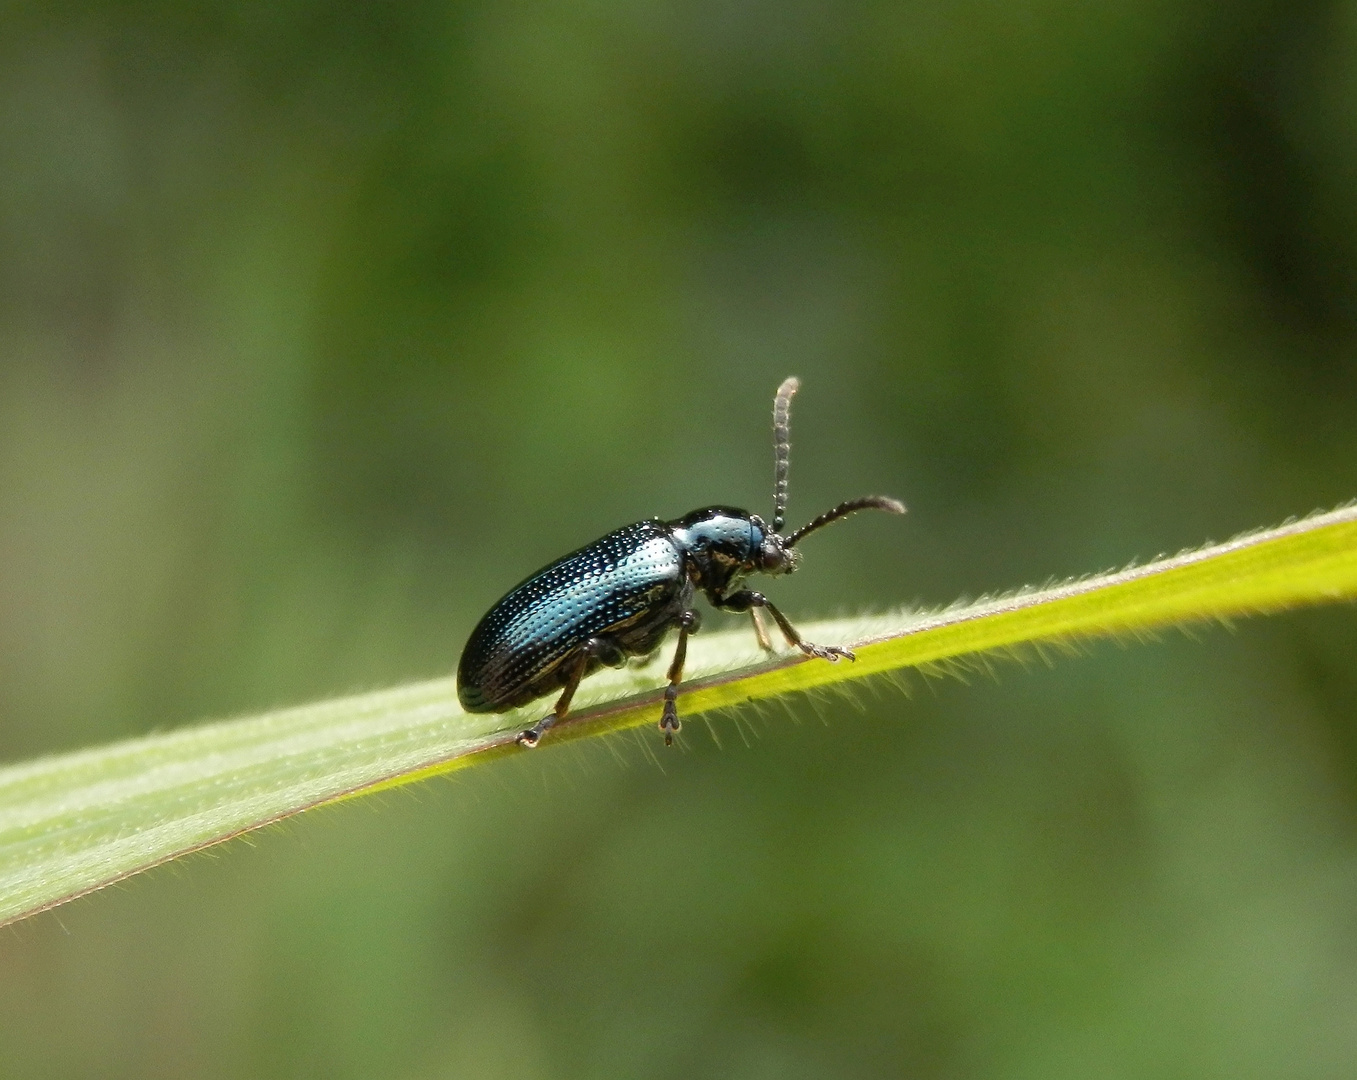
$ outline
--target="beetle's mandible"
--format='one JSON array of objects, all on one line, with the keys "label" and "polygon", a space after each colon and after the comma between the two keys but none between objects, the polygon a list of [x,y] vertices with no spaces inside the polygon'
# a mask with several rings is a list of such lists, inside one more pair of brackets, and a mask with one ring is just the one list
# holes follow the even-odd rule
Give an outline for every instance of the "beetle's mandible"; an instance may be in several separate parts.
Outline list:
[{"label": "beetle's mandible", "polygon": [[715,609],[750,613],[757,640],[766,651],[773,649],[758,609],[770,613],[788,644],[823,660],[855,659],[850,649],[809,643],[762,593],[744,587],[751,574],[779,575],[794,572],[801,557],[795,546],[809,533],[863,508],[904,514],[904,504],[886,496],[868,496],[843,502],[787,536],[782,536],[787,496],[790,403],[800,384],[794,376],[782,382],[774,402],[775,488],[771,529],[758,515],[727,506],[708,506],[669,522],[653,519],[625,526],[545,567],[511,590],[478,622],[463,651],[458,668],[458,694],[463,707],[472,712],[503,712],[560,690],[554,709],[516,739],[521,746],[535,747],[546,730],[565,717],[580,681],[603,665],[620,668],[628,658],[652,654],[670,628],[679,629],[659,726],[669,746],[680,727],[676,699],[683,672],[688,636],[699,629],[700,617],[693,604],[700,590]]}]

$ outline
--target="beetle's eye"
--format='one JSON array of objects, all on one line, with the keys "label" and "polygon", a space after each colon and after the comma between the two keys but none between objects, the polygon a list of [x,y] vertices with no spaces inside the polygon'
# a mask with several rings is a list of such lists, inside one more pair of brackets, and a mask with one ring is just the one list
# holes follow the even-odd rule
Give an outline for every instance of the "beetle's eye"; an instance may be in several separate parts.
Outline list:
[{"label": "beetle's eye", "polygon": [[766,541],[762,546],[760,552],[760,569],[766,573],[774,573],[783,569],[785,558],[783,550],[781,546],[772,541]]}]

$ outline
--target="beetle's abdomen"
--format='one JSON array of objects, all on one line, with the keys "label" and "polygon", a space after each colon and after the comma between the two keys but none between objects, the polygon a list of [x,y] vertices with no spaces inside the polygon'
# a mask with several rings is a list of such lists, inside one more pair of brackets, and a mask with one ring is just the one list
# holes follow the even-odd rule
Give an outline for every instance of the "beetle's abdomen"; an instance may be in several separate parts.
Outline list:
[{"label": "beetle's abdomen", "polygon": [[628,652],[647,652],[674,616],[685,575],[683,557],[660,522],[646,521],[626,526],[561,559],[528,578],[495,604],[473,631],[463,651],[458,670],[458,692],[462,705],[471,712],[503,711],[526,703],[563,685],[569,673],[563,662],[593,636],[608,633]]}]

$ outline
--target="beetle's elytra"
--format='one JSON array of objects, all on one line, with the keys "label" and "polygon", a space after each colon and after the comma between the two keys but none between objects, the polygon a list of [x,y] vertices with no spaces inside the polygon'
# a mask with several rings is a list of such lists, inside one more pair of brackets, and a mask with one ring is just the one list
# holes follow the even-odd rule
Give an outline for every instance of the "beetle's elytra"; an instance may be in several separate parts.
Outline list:
[{"label": "beetle's elytra", "polygon": [[700,617],[693,604],[699,590],[715,609],[749,613],[761,647],[773,649],[758,609],[770,613],[788,644],[823,660],[855,659],[850,649],[805,642],[783,613],[761,593],[743,587],[750,574],[784,575],[797,569],[800,553],[794,548],[806,535],[856,511],[870,508],[904,514],[904,504],[889,497],[869,496],[843,502],[784,538],[783,534],[787,493],[790,403],[800,384],[794,377],[781,384],[774,402],[775,484],[772,528],[757,515],[727,506],[708,506],[669,522],[653,519],[625,526],[564,557],[529,577],[496,603],[474,629],[462,653],[458,670],[458,694],[463,707],[472,712],[503,712],[560,690],[554,709],[516,739],[520,745],[534,747],[548,728],[565,717],[580,680],[604,665],[620,668],[630,657],[650,655],[672,627],[679,631],[659,725],[668,746],[680,727],[676,701],[686,655],[687,637],[699,629]]}]

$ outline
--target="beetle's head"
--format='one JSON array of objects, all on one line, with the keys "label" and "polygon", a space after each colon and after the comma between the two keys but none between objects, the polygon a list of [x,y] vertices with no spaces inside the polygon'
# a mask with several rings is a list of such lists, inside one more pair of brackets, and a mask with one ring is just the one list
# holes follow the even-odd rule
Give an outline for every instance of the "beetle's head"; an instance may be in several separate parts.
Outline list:
[{"label": "beetle's head", "polygon": [[798,560],[798,553],[787,546],[784,538],[771,531],[760,517],[734,507],[714,506],[694,511],[670,525],[673,535],[684,547],[700,575],[700,586],[705,589],[724,590],[752,573],[785,574],[794,569]]},{"label": "beetle's head", "polygon": [[769,530],[761,518],[756,515],[750,515],[755,547],[751,552],[749,571],[775,576],[793,573],[800,564],[800,552],[788,545],[784,536]]}]

